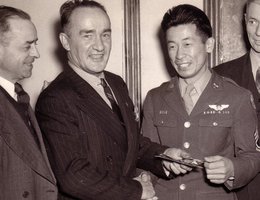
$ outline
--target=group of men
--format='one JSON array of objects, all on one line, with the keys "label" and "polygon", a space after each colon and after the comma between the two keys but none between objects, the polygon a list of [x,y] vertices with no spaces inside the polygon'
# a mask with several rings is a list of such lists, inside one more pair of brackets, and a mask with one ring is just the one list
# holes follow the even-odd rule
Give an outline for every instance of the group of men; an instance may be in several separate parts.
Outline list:
[{"label": "group of men", "polygon": [[[88,0],[68,0],[60,7],[60,20],[62,31],[59,35],[60,42],[67,53],[68,62],[64,69],[39,96],[34,113],[29,103],[29,96],[18,82],[31,76],[34,60],[40,57],[37,47],[37,31],[28,14],[16,8],[5,6],[0,6],[0,152],[0,199],[7,200],[29,199],[34,200],[78,199],[87,200],[134,200],[138,199],[157,200],[185,200],[189,199],[234,200],[256,200],[260,198],[258,187],[260,183],[260,156],[258,140],[258,127],[260,107],[260,95],[257,88],[257,71],[260,60],[260,0],[248,0],[245,18],[246,28],[251,46],[250,52],[238,59],[218,66],[212,70],[208,63],[208,55],[214,49],[214,40],[209,20],[203,11],[191,5],[182,4],[169,9],[164,15],[161,26],[164,33],[170,60],[178,75],[160,86],[149,91],[144,103],[142,127],[140,132],[134,114],[134,106],[128,94],[128,89],[122,78],[105,70],[111,49],[111,22],[105,8],[99,2]],[[135,173],[137,168],[146,170],[139,174]]]}]

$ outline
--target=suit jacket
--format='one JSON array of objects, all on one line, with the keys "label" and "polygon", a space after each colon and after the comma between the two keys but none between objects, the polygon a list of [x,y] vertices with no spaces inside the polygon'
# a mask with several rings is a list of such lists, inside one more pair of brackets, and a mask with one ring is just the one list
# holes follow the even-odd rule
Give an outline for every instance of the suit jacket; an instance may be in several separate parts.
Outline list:
[{"label": "suit jacket", "polygon": [[184,175],[180,175],[173,179],[168,181],[159,179],[154,187],[157,195],[160,200],[185,200],[189,199],[196,200],[236,200],[236,194],[230,190],[241,187],[249,182],[257,173],[260,166],[260,159],[259,154],[255,148],[255,142],[254,135],[256,128],[256,115],[250,100],[250,92],[236,85],[233,81],[219,76],[213,73],[210,81],[198,100],[190,115],[187,114],[180,92],[177,76],[170,81],[163,84],[159,87],[149,91],[144,103],[144,116],[142,128],[144,135],[150,137],[152,141],[159,142],[164,145],[169,145],[174,147],[183,149],[191,154],[191,156],[202,160],[207,156],[213,156],[218,155],[226,157],[232,160],[234,167],[235,179],[232,187],[226,183],[218,185],[210,183],[206,178],[204,169],[195,169],[189,173]]},{"label": "suit jacket", "polygon": [[30,107],[29,114],[40,144],[40,148],[36,143],[34,138],[24,121],[11,102],[8,100],[6,95],[3,90],[0,90],[0,168],[0,200],[19,200],[23,199],[34,200],[57,200],[57,193],[56,181],[50,167],[40,130],[33,112]]},{"label": "suit jacket", "polygon": [[131,180],[135,174],[137,162],[137,158],[140,158],[138,163],[143,167],[163,175],[163,170],[160,162],[153,159],[154,154],[162,152],[165,148],[151,142],[147,139],[139,136],[137,124],[134,117],[134,107],[132,102],[128,95],[127,86],[120,77],[109,72],[105,72],[105,77],[112,89],[115,95],[122,113],[124,121],[123,127],[117,117],[110,108],[92,87],[69,67],[68,69],[61,73],[40,95],[36,105],[36,114],[47,145],[49,158],[60,188],[60,199],[85,199],[106,200],[110,199],[117,200],[133,200],[140,199],[142,190],[141,186],[138,181]]},{"label": "suit jacket", "polygon": [[[251,91],[253,95],[257,113],[258,119],[258,133],[260,133],[260,99],[260,95],[257,90],[254,79],[252,71],[252,68],[250,59],[249,52],[248,53],[236,59],[222,64],[214,68],[215,71],[221,75],[228,77],[232,79],[239,85]],[[258,174],[248,185],[248,186],[241,189],[237,194],[239,200],[259,200],[260,196],[260,192],[259,188],[260,184],[260,174]]]}]

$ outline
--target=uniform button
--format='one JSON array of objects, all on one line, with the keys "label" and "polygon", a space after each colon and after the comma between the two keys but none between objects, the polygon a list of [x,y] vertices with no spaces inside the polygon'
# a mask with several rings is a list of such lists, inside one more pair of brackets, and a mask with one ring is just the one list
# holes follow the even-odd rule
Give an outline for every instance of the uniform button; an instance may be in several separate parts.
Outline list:
[{"label": "uniform button", "polygon": [[184,127],[187,128],[189,128],[191,125],[191,123],[187,121],[187,122],[184,123]]},{"label": "uniform button", "polygon": [[219,124],[217,122],[213,122],[213,126],[217,126]]},{"label": "uniform button", "polygon": [[112,159],[113,161],[112,156],[107,156],[106,159],[108,162],[112,163]]},{"label": "uniform button", "polygon": [[184,142],[183,147],[184,145],[184,148],[188,149],[190,147],[190,143],[188,142]]},{"label": "uniform button", "polygon": [[186,189],[186,185],[184,184],[182,184],[179,186],[180,190],[185,190]]},{"label": "uniform button", "polygon": [[164,124],[164,121],[162,119],[161,124]]},{"label": "uniform button", "polygon": [[29,192],[28,191],[24,191],[23,195],[22,193],[23,198],[27,198],[29,196]]}]

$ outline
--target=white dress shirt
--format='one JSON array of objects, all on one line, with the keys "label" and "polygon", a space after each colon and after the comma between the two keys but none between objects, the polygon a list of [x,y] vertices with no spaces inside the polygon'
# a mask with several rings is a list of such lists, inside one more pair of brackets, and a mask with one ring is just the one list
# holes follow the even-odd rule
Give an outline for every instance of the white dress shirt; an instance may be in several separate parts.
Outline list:
[{"label": "white dress shirt", "polygon": [[0,84],[3,89],[14,99],[17,101],[17,95],[15,91],[15,87],[13,83],[0,76]]}]

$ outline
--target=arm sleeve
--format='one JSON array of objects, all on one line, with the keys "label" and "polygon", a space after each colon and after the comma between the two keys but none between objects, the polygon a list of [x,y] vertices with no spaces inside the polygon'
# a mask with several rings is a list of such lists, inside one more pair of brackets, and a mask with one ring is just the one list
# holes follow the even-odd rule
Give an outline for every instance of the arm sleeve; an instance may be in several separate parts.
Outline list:
[{"label": "arm sleeve", "polygon": [[230,189],[239,188],[245,185],[252,179],[256,176],[260,169],[260,153],[256,149],[255,133],[257,135],[257,118],[255,110],[252,96],[249,92],[240,99],[240,104],[237,108],[234,118],[234,125],[231,131],[234,138],[235,144],[235,156],[232,160],[234,167],[234,173],[235,177],[234,181],[233,188],[230,188],[229,184],[224,184]]},{"label": "arm sleeve", "polygon": [[110,199],[117,200],[135,200],[141,198],[142,191],[142,187],[139,182],[127,177],[121,177],[107,171],[100,170],[93,164],[89,154],[86,149],[86,141],[82,140],[78,122],[80,115],[74,104],[68,101],[66,95],[61,93],[53,95],[46,95],[39,98],[36,107],[36,113],[45,141],[48,154],[52,168],[57,179],[60,192],[77,199],[87,199],[106,200]]},{"label": "arm sleeve", "polygon": [[161,178],[167,179],[171,178],[171,176],[167,176],[160,160],[154,158],[154,155],[162,153],[169,147],[166,146],[161,144],[159,138],[155,136],[158,136],[156,127],[154,126],[153,119],[153,109],[152,100],[149,92],[144,102],[143,115],[142,127],[140,139],[140,149],[139,154],[138,167],[150,171],[157,176]]}]

